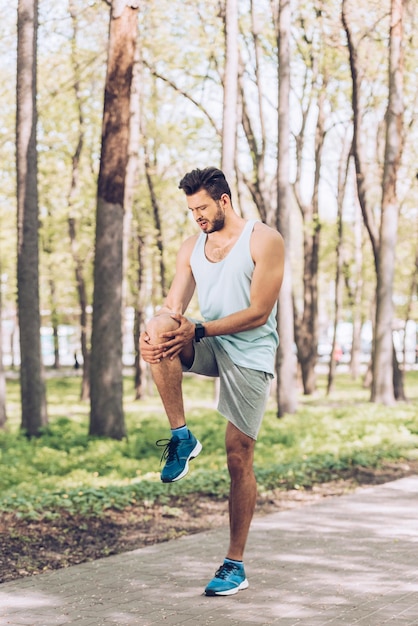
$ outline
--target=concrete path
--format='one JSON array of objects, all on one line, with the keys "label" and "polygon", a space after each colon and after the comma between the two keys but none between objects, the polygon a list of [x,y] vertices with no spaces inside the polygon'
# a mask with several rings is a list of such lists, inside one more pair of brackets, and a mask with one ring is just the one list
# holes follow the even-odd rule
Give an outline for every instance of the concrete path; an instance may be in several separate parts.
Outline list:
[{"label": "concrete path", "polygon": [[361,625],[366,626],[418,626],[418,476],[405,478],[385,485],[361,490],[351,495],[330,498],[322,502],[254,519],[245,561],[250,588],[230,597],[205,597],[201,592],[223,559],[227,538],[227,529],[218,529],[93,562],[0,585],[0,626],[44,626],[61,625],[96,626],[159,625],[236,626],[277,624],[283,626]]}]

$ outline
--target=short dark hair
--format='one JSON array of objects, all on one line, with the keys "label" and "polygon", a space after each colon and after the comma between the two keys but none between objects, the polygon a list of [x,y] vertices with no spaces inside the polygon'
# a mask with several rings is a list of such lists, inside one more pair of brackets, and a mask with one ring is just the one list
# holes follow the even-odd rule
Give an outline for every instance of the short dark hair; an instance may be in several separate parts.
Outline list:
[{"label": "short dark hair", "polygon": [[219,169],[214,167],[208,167],[204,169],[195,169],[185,175],[179,183],[179,189],[183,190],[187,196],[192,195],[203,189],[207,192],[212,199],[216,201],[220,200],[223,194],[227,194],[231,200],[231,190],[223,172]]}]

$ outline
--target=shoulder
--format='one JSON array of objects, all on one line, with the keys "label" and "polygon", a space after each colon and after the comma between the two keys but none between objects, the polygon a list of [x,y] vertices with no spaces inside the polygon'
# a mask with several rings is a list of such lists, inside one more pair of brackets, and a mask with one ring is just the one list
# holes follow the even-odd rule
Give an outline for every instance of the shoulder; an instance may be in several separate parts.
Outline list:
[{"label": "shoulder", "polygon": [[199,233],[189,237],[185,240],[183,242],[180,247],[178,254],[178,258],[185,260],[190,260],[191,255],[199,237]]},{"label": "shoulder", "polygon": [[276,239],[275,241],[282,240],[281,234],[275,229],[260,221],[255,221],[253,229],[253,233],[261,237]]},{"label": "shoulder", "polygon": [[282,235],[276,230],[261,222],[257,221],[254,226],[251,238],[251,250],[254,261],[261,256],[269,256],[272,254],[281,256],[284,255],[284,241]]},{"label": "shoulder", "polygon": [[184,240],[181,246],[180,250],[183,249],[193,249],[200,235],[200,233],[198,233],[191,236]]}]

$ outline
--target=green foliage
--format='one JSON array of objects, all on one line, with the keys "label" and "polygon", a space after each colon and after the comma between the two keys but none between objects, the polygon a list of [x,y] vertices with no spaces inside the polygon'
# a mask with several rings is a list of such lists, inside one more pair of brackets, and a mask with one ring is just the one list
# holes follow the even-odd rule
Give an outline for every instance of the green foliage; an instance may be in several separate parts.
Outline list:
[{"label": "green foliage", "polygon": [[[224,449],[225,420],[214,408],[214,382],[186,376],[185,389],[189,425],[203,443],[204,453],[194,460],[187,479],[171,485],[163,485],[159,479],[161,449],[155,446],[155,441],[169,436],[167,420],[156,397],[136,403],[131,397],[132,380],[126,379],[125,406],[129,436],[124,441],[88,437],[88,405],[78,401],[80,378],[68,378],[52,378],[47,382],[51,422],[39,438],[28,439],[18,430],[19,416],[17,412],[19,388],[17,381],[8,382],[9,427],[0,433],[0,510],[14,511],[19,515],[30,518],[57,516],[62,509],[89,515],[99,515],[107,508],[121,509],[142,501],[164,501],[169,496],[197,493],[220,497],[227,496],[229,488]],[[369,404],[366,393],[347,377],[340,375],[332,402],[325,399],[322,391],[315,398],[305,399],[297,414],[277,420],[272,404],[267,410],[256,448],[255,469],[260,492],[281,488],[309,488],[315,483],[337,478],[357,466],[378,467],[384,460],[416,458],[418,441],[418,397],[392,408]],[[418,387],[418,372],[412,372],[407,378],[410,397]]]}]

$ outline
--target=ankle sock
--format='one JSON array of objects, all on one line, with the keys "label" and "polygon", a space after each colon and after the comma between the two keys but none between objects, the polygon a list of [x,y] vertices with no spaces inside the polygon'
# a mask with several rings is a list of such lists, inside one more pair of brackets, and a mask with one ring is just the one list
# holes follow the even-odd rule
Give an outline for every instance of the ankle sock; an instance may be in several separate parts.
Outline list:
[{"label": "ankle sock", "polygon": [[183,426],[175,429],[171,429],[172,435],[176,435],[179,439],[188,439],[189,437],[189,432],[186,424]]},{"label": "ankle sock", "polygon": [[241,560],[234,560],[229,558],[225,558],[224,561],[224,562],[228,563],[228,562],[233,564],[242,565],[243,565],[243,561]]}]

